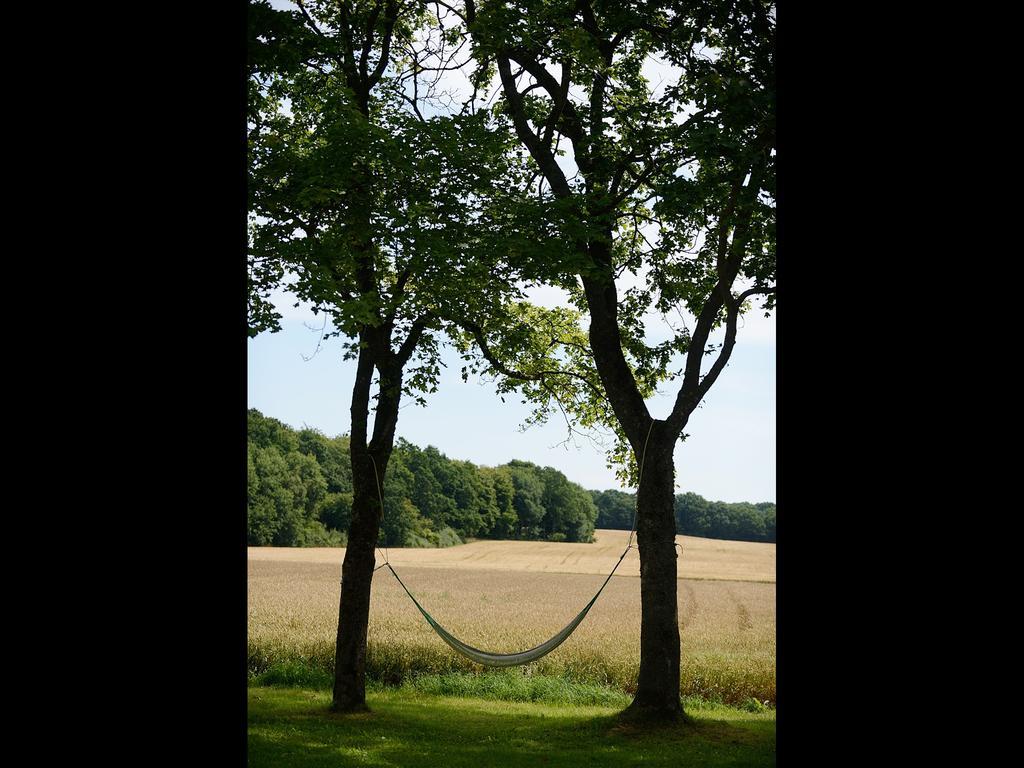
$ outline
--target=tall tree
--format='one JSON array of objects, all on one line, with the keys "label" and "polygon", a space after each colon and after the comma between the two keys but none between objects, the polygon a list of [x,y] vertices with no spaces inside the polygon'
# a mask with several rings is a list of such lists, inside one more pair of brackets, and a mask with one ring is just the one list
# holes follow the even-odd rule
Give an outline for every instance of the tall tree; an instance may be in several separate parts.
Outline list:
[{"label": "tall tree", "polygon": [[391,0],[298,1],[296,11],[279,11],[255,0],[250,5],[249,189],[250,193],[250,335],[280,327],[270,294],[284,285],[332,322],[322,335],[347,339],[345,358],[357,361],[351,404],[350,454],[352,489],[348,542],[342,570],[333,706],[338,712],[365,709],[365,658],[370,589],[382,516],[377,487],[385,485],[402,396],[420,401],[437,387],[442,326],[449,315],[467,313],[466,295],[483,295],[499,305],[515,283],[499,266],[472,259],[470,252],[482,248],[475,232],[491,230],[495,211],[500,217],[502,190],[515,175],[514,152],[500,142],[505,133],[488,130],[489,111],[464,109],[445,115],[432,114],[415,77],[410,91],[402,68],[421,73],[430,54],[446,68],[452,54],[418,43],[425,22],[425,3]]},{"label": "tall tree", "polygon": [[[535,264],[589,316],[588,343],[600,389],[582,387],[569,402],[581,419],[608,418],[619,438],[612,457],[630,465],[629,475],[639,482],[637,533],[641,564],[641,657],[637,692],[627,714],[640,718],[674,718],[682,714],[679,690],[680,645],[677,610],[677,555],[674,543],[674,447],[690,417],[728,363],[736,341],[738,318],[756,294],[766,295],[765,311],[774,307],[774,5],[760,0],[698,0],[694,2],[613,2],[609,0],[466,1],[462,7],[442,2],[465,21],[481,72],[497,74],[504,107],[536,167],[536,197],[547,201],[547,219],[557,224],[568,253]],[[693,318],[693,329],[683,327],[659,345],[646,342],[644,314],[672,312],[684,306]],[[674,407],[666,419],[654,419],[645,401],[658,383],[678,381]],[[661,89],[649,81],[650,60],[659,59],[672,79]],[[487,357],[497,371],[524,382],[527,376]],[[724,329],[722,342],[711,344],[715,330]],[[548,393],[535,387],[531,393],[540,400]],[[619,293],[626,277],[636,283]]]}]

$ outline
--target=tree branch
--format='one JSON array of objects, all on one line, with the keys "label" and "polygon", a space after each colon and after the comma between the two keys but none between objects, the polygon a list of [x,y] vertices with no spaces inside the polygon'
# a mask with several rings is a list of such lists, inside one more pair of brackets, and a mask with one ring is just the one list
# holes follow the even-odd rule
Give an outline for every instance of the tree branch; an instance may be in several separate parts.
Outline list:
[{"label": "tree branch", "polygon": [[498,52],[497,59],[499,72],[516,132],[520,139],[524,143],[541,170],[557,197],[569,197],[572,193],[563,173],[551,153],[550,148],[543,145],[540,139],[529,126],[523,107],[522,97],[518,90],[511,72],[510,60],[507,55]]},{"label": "tree branch", "polygon": [[385,26],[380,57],[376,67],[367,80],[366,85],[367,92],[375,86],[379,81],[388,63],[391,43],[392,43],[393,31],[397,18],[397,4],[390,0],[387,5],[385,20]]},{"label": "tree branch", "polygon": [[561,124],[558,128],[575,144],[584,140],[584,133],[574,104],[568,98],[568,91],[571,81],[567,68],[563,64],[563,81],[559,81],[527,50],[520,48],[510,48],[500,53],[505,56],[514,60],[542,86],[553,102],[553,109],[558,111]]},{"label": "tree branch", "polygon": [[341,25],[339,30],[341,34],[343,47],[344,59],[343,69],[346,75],[346,79],[350,88],[356,91],[359,82],[352,39],[352,34],[348,11],[348,3],[343,1],[340,5]]},{"label": "tree branch", "polygon": [[374,37],[373,31],[381,11],[381,0],[377,0],[367,21],[359,63],[359,71],[364,84],[368,84],[368,73],[369,55],[372,48]]},{"label": "tree branch", "polygon": [[565,105],[569,103],[568,96],[568,91],[571,81],[571,62],[567,61],[562,61],[562,79],[559,93],[557,97],[554,101],[552,109],[545,123],[543,142],[545,146],[550,146],[554,131],[563,113]]},{"label": "tree branch", "polygon": [[718,356],[711,368],[701,381],[694,395],[694,407],[701,401],[713,385],[728,362],[734,347],[737,333],[738,311],[744,300],[754,294],[775,292],[775,287],[756,287],[746,290],[730,302],[727,323],[726,337]]},{"label": "tree branch", "polygon": [[[727,243],[728,219],[734,214],[740,196],[743,192],[756,198],[760,187],[760,177],[765,165],[756,161],[749,170],[751,181],[744,187],[734,184],[719,223],[718,264],[719,279],[711,291],[697,320],[697,324],[688,349],[683,382],[668,420],[670,427],[681,430],[689,416],[715,381],[730,356],[735,339],[736,319],[742,299],[732,299],[730,289],[741,267],[747,232],[752,214],[752,208],[749,204],[741,209],[733,231],[732,245]],[[723,306],[728,309],[726,338],[719,356],[704,379],[700,378],[701,364],[709,336]],[[740,185],[748,171],[744,169],[738,177]],[[744,292],[741,297],[746,298],[751,292]]]},{"label": "tree branch", "polygon": [[465,23],[467,20],[466,16],[461,13],[458,9],[447,3],[440,0],[433,0],[434,4],[442,6],[455,15]]},{"label": "tree branch", "polygon": [[406,338],[396,354],[396,359],[398,363],[399,367],[403,367],[411,356],[419,342],[425,329],[434,318],[433,312],[427,312],[414,321]]},{"label": "tree branch", "polygon": [[477,324],[464,320],[456,320],[456,324],[468,331],[474,338],[484,357],[495,370],[509,378],[524,381],[537,381],[546,387],[545,380],[547,376],[565,376],[577,379],[583,382],[600,398],[604,399],[604,392],[585,376],[574,371],[562,370],[541,370],[530,374],[510,368],[495,356],[485,337],[482,328]]},{"label": "tree branch", "polygon": [[400,299],[404,294],[404,290],[407,283],[411,276],[412,268],[412,258],[398,275],[393,289],[391,295],[391,307],[385,318],[386,322],[393,322],[400,304]]}]

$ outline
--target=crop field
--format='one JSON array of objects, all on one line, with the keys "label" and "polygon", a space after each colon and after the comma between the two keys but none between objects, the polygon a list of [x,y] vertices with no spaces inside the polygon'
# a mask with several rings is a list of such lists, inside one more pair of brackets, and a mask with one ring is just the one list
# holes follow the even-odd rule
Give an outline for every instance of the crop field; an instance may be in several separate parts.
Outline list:
[{"label": "crop field", "polygon": [[[427,610],[446,628],[469,645],[495,652],[521,651],[544,641],[567,623],[593,595],[626,546],[627,532],[598,530],[596,544],[482,541],[445,549],[390,549],[388,559]],[[738,705],[750,699],[775,703],[775,545],[677,537],[683,548],[678,598],[682,655],[681,694]],[[259,673],[275,665],[296,663],[328,671],[332,670],[343,549],[250,548],[248,558],[248,644],[250,673]],[[608,685],[630,694],[635,688],[639,659],[640,619],[639,555],[632,549],[583,623],[562,646],[521,673],[556,676],[575,682]],[[388,569],[381,569],[374,575],[368,643],[367,674],[371,680],[396,684],[419,674],[479,671],[483,669],[453,652],[433,633]]]}]

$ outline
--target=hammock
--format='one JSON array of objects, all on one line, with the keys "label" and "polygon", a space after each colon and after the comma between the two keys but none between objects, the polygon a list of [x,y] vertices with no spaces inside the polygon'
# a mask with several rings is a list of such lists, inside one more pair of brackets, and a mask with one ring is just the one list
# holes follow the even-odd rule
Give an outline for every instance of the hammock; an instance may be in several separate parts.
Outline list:
[{"label": "hammock", "polygon": [[531,649],[517,653],[503,654],[490,653],[473,647],[461,641],[445,629],[425,610],[408,589],[388,561],[385,564],[395,577],[426,620],[443,641],[455,650],[471,660],[486,666],[501,667],[524,665],[537,660],[554,650],[567,639],[586,616],[632,545],[629,545],[598,591],[574,619],[550,639]]},{"label": "hammock", "polygon": [[[385,563],[374,570],[385,566],[389,569],[431,627],[445,643],[457,652],[471,660],[486,666],[505,667],[524,665],[537,660],[554,650],[566,640],[584,619],[595,603],[628,552],[634,546],[632,542],[637,520],[635,509],[633,526],[630,532],[629,542],[616,564],[594,596],[585,606],[580,613],[561,630],[548,640],[526,651],[508,654],[495,654],[475,648],[459,640],[436,621],[419,603],[398,575],[385,556]],[[647,444],[654,421],[652,420],[645,443],[639,470],[638,486],[642,473]],[[375,462],[371,455],[378,489],[382,513],[384,508],[379,478]]]}]

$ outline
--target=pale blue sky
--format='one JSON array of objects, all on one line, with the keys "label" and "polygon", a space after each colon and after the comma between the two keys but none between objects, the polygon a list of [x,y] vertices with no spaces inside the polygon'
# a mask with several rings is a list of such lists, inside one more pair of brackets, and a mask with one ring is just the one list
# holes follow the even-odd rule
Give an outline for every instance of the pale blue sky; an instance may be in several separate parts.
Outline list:
[{"label": "pale blue sky", "polygon": [[[775,355],[775,322],[754,311],[745,318],[730,362],[685,430],[691,437],[675,449],[677,492],[693,491],[709,499],[727,501],[775,501]],[[490,385],[475,378],[464,384],[459,373],[462,364],[454,353],[448,350],[438,393],[429,396],[426,409],[407,402],[400,413],[397,434],[420,446],[433,445],[450,457],[492,466],[517,458],[556,468],[588,489],[620,488],[612,470],[606,468],[603,452],[584,440],[576,447],[559,445],[567,436],[562,418],[554,416],[546,426],[517,430],[529,410],[507,394],[503,404]],[[331,436],[350,430],[349,408],[356,363],[342,360],[342,343],[337,339],[328,340],[310,361],[320,334],[305,327],[322,325],[305,307],[293,308],[283,295],[278,307],[284,316],[280,333],[264,334],[248,341],[248,405],[297,428],[312,426]],[[647,402],[655,418],[666,418],[674,401],[675,389],[670,387]],[[551,289],[534,293],[534,299],[550,305],[558,298]]]}]

